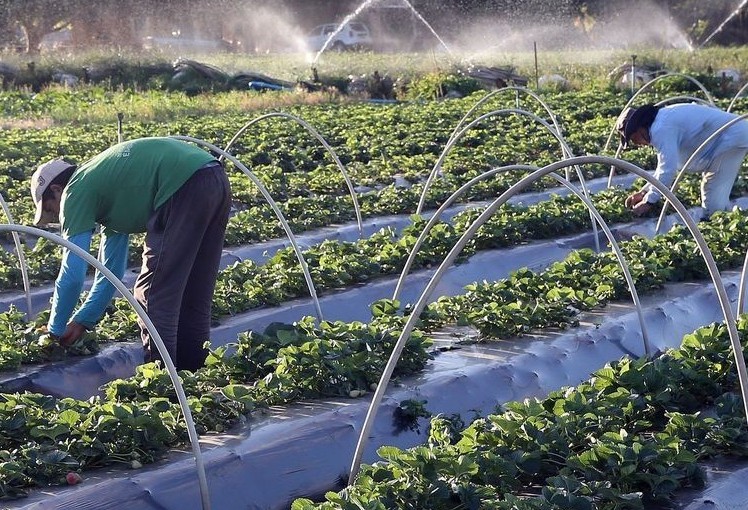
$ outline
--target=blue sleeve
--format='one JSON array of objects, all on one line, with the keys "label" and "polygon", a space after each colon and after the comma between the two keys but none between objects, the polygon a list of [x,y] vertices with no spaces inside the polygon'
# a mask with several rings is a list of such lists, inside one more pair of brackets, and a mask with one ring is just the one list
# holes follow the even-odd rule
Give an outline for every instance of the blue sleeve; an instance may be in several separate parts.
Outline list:
[{"label": "blue sleeve", "polygon": [[[60,271],[56,280],[50,315],[48,323],[48,329],[53,335],[61,336],[65,331],[67,324],[80,297],[87,270],[87,263],[81,258],[73,254],[70,250],[64,249]],[[72,236],[68,240],[79,247],[88,252],[93,232],[89,231]]]},{"label": "blue sleeve", "polygon": [[[112,298],[116,288],[110,283],[104,275],[97,271],[94,283],[85,302],[73,317],[73,321],[90,329],[98,322]],[[121,280],[126,269],[127,261],[129,235],[117,232],[104,228],[102,232],[102,240],[99,257],[102,262],[117,278]]]}]

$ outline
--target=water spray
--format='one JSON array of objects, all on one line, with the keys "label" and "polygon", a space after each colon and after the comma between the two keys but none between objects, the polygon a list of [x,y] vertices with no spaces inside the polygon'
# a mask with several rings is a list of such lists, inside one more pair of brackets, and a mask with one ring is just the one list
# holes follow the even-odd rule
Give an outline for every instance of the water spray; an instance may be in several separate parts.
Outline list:
[{"label": "water spray", "polygon": [[[363,11],[369,7],[375,6],[383,0],[365,0],[352,12],[345,17],[333,33],[331,33],[325,41],[321,49],[317,52],[312,61],[312,66],[316,65],[323,52],[327,49],[336,36],[354,19]],[[453,61],[455,57],[453,52],[431,25],[408,0],[401,0],[403,5],[409,9],[412,13],[430,32],[450,56]]]},{"label": "water spray", "polygon": [[434,29],[431,25],[413,6],[408,0],[403,0],[403,2],[412,12],[426,27],[444,48],[453,60],[455,56],[454,54],[446,43]]},{"label": "water spray", "polygon": [[350,22],[357,17],[359,13],[372,4],[375,0],[367,0],[351,13],[345,17],[341,23],[337,27],[327,38],[320,49],[316,54],[312,62],[313,69],[323,52],[328,48],[331,42],[346,26]]},{"label": "water spray", "polygon": [[633,54],[631,56],[632,61],[631,66],[631,91],[632,97],[635,93],[636,70],[636,61],[637,55]]},{"label": "water spray", "polygon": [[743,0],[737,7],[717,28],[707,37],[699,44],[699,49],[703,47],[716,35],[723,30],[726,25],[736,16],[739,14],[748,3],[748,0]]}]

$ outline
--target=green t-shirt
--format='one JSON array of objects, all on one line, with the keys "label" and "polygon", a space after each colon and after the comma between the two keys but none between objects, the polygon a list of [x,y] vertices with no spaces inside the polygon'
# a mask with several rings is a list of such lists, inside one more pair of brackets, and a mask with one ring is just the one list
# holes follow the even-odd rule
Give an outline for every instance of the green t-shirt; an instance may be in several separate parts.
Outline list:
[{"label": "green t-shirt", "polygon": [[215,158],[209,153],[194,145],[176,139],[155,137],[138,139],[114,145],[85,163],[75,172],[64,190],[61,206],[61,223],[63,234],[68,237],[94,229],[97,223],[118,232],[128,234],[146,231],[147,222],[152,213],[163,204],[201,167]]}]

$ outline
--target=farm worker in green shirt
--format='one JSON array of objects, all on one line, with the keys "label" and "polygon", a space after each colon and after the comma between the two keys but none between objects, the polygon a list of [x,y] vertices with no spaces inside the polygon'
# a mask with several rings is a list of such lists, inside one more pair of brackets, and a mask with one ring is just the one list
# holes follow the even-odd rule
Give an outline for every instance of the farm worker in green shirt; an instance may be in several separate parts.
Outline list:
[{"label": "farm worker in green shirt", "polygon": [[[101,244],[99,260],[121,279],[127,266],[128,234],[146,232],[141,272],[134,285],[134,295],[149,315],[178,369],[195,370],[203,365],[206,354],[203,343],[209,339],[212,300],[231,203],[229,182],[223,166],[209,153],[193,145],[172,138],[139,138],[113,146],[78,167],[60,158],[40,165],[31,178],[31,190],[36,208],[34,223],[38,226],[59,222],[64,237],[88,252],[95,227],[101,225]],[[55,284],[48,329],[64,345],[70,345],[98,322],[113,296],[114,288],[98,271],[85,302],[76,310],[88,264],[65,249],[61,268]],[[160,359],[156,346],[141,322],[145,363]]]}]

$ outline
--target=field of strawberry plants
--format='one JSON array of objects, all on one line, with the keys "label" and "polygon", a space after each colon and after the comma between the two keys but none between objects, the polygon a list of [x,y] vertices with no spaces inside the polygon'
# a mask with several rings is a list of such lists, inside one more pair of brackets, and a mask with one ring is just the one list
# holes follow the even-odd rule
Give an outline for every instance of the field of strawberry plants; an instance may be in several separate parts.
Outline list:
[{"label": "field of strawberry plants", "polygon": [[[745,456],[746,430],[740,397],[734,394],[736,366],[732,364],[725,327],[713,324],[683,338],[682,345],[654,359],[621,359],[593,372],[592,377],[580,385],[553,392],[545,398],[506,403],[496,413],[477,419],[464,429],[445,416],[432,418],[426,444],[406,450],[384,446],[377,451],[384,461],[362,469],[354,484],[340,493],[327,493],[325,503],[317,504],[305,499],[294,501],[292,510],[367,508],[374,509],[403,508],[583,509],[604,508],[664,508],[678,488],[702,486],[706,480],[697,462],[715,456]],[[746,335],[748,323],[740,322],[740,332]]]},{"label": "field of strawberry plants", "polygon": [[[746,431],[733,359],[723,325],[711,325],[687,337],[650,339],[663,351],[648,359],[641,350],[626,351],[604,360],[611,365],[583,366],[592,379],[513,403],[496,398],[484,409],[450,415],[414,400],[400,401],[393,418],[405,420],[367,453],[364,466],[353,485],[336,494],[346,473],[315,481],[311,465],[299,469],[307,477],[291,489],[278,474],[277,489],[244,504],[249,508],[516,508],[623,509],[668,503],[680,489],[705,483],[700,461],[717,456],[745,457]],[[293,249],[280,246],[264,250],[285,233],[271,208],[246,176],[229,165],[234,205],[225,243],[228,262],[220,272],[214,299],[215,332],[229,322],[245,328],[240,336],[213,342],[205,368],[180,374],[198,432],[222,444],[225,432],[252,441],[241,429],[256,423],[282,434],[283,420],[266,422],[311,402],[363,402],[374,392],[413,304],[388,298],[427,219],[415,214],[427,178],[463,115],[487,93],[479,92],[460,99],[382,104],[348,102],[283,108],[320,131],[353,180],[363,218],[377,229],[352,241],[330,237],[302,246],[316,292],[332,301],[360,287],[387,282],[386,293],[373,302],[356,304],[370,309],[369,319],[299,317],[258,330],[252,319],[307,299],[310,293]],[[16,303],[23,287],[19,262],[6,235],[0,258],[0,391],[0,496],[14,508],[54,508],[37,489],[71,482],[66,476],[80,472],[85,483],[58,496],[59,501],[92,501],[109,482],[86,486],[86,478],[111,470],[120,478],[154,463],[153,481],[166,477],[172,449],[185,449],[190,439],[167,371],[155,365],[132,366],[131,377],[118,378],[105,366],[124,349],[138,345],[137,317],[124,300],[116,299],[97,329],[69,348],[63,349],[43,332],[48,312],[39,309],[30,319]],[[532,269],[518,256],[510,273],[499,279],[474,278],[458,293],[436,296],[421,315],[394,370],[398,385],[409,386],[451,352],[576,329],[590,313],[605,316],[610,305],[631,298],[616,254],[573,245],[562,260],[549,260]],[[331,154],[299,124],[276,118],[254,126],[230,150],[266,185],[295,234],[335,231],[357,219],[345,180]],[[673,285],[703,285],[709,273],[694,241],[681,225],[657,236],[624,234],[633,225],[654,223],[654,215],[637,221],[623,205],[633,183],[605,189],[609,168],[601,164],[582,167],[585,180],[599,185],[590,200],[617,233],[638,294],[652,297]],[[519,164],[543,166],[565,157],[555,136],[527,116],[509,114],[485,119],[456,143],[427,194],[425,212],[432,212],[462,185],[491,168]],[[477,232],[460,255],[456,271],[482,257],[500,259],[516,248],[588,235],[591,229],[589,212],[579,200],[561,191],[555,180],[545,177],[501,209]],[[32,214],[28,177],[38,163],[61,155],[80,163],[117,141],[115,125],[78,125],[6,128],[0,137],[0,175],[2,194],[17,222],[30,225]],[[554,113],[573,154],[599,154],[628,95],[611,87],[541,94]],[[429,231],[410,272],[430,275],[486,206],[527,172],[515,170],[479,182]],[[732,191],[739,207],[698,223],[721,271],[739,270],[748,249],[748,216],[741,208],[748,191],[744,171]],[[179,135],[195,137],[222,147],[255,115],[223,114],[154,121],[126,117],[124,137]],[[130,93],[91,89],[0,92],[6,120],[44,118],[62,102],[75,109]],[[62,250],[47,240],[26,239],[25,256],[37,300],[49,299]],[[177,483],[184,496],[133,503],[135,508],[198,508],[193,462]],[[521,108],[544,118],[548,113],[529,97],[509,90],[479,107],[473,118],[493,110]],[[74,368],[90,358],[101,366],[95,387],[82,398],[69,397],[66,379],[90,376]],[[675,78],[658,83],[640,102],[700,93],[687,79]],[[333,457],[352,454],[354,444],[336,444],[312,427],[311,442]],[[28,374],[46,371],[61,375],[59,389],[37,392]],[[689,208],[699,205],[699,180],[690,176],[676,194]],[[647,169],[655,163],[651,150],[627,150],[625,158]],[[281,446],[269,456],[271,468],[285,472],[288,455]],[[457,328],[470,332],[440,351],[437,340]],[[165,110],[176,95],[150,92],[151,100]],[[137,268],[142,239],[131,239],[130,263]],[[715,88],[716,104],[725,108],[734,96]],[[427,437],[418,437],[418,420],[431,416]],[[360,416],[346,424],[346,435],[361,430]],[[260,256],[240,257],[250,245],[258,245]],[[221,464],[222,446],[217,446],[211,468]],[[742,97],[732,108],[740,113],[748,104]]]}]

